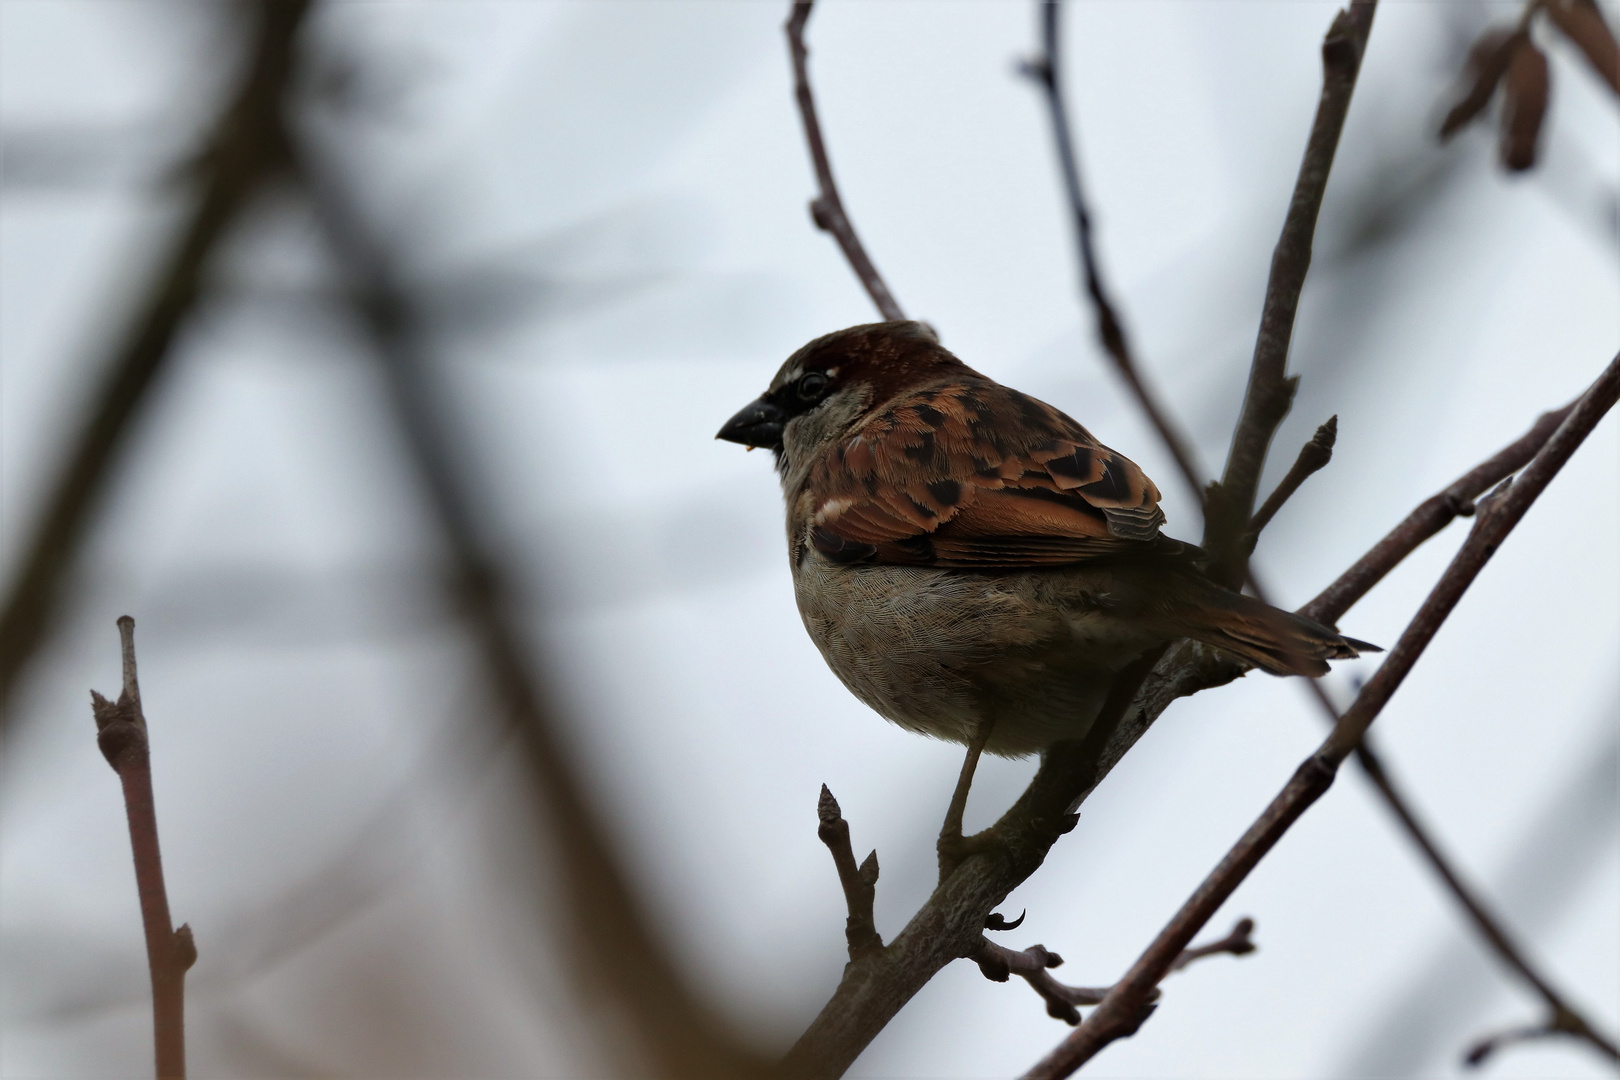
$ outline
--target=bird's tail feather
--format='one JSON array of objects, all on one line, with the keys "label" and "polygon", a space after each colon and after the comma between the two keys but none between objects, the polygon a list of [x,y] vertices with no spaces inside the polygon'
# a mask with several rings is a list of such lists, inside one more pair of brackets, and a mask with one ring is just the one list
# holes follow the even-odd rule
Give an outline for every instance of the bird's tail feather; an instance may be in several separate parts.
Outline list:
[{"label": "bird's tail feather", "polygon": [[1314,621],[1268,605],[1256,599],[1208,584],[1199,602],[1177,613],[1183,622],[1182,634],[1236,655],[1273,675],[1324,676],[1329,670],[1328,660],[1352,659],[1364,652],[1381,652],[1382,648],[1341,634]]}]

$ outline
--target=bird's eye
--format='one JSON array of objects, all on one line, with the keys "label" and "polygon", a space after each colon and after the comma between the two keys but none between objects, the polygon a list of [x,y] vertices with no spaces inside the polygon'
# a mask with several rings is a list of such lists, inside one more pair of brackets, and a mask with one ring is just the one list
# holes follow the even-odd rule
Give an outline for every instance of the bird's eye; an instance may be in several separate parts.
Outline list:
[{"label": "bird's eye", "polygon": [[801,376],[796,382],[796,391],[801,400],[810,401],[818,399],[826,389],[829,381],[825,375],[819,372],[810,372]]}]

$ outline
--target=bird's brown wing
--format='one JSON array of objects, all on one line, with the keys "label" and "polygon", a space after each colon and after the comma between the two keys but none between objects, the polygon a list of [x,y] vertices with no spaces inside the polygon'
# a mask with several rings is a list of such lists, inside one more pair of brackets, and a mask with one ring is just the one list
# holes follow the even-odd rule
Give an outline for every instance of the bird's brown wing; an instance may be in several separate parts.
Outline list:
[{"label": "bird's brown wing", "polygon": [[1065,564],[1150,546],[1164,520],[1157,488],[1133,462],[1098,442],[1081,425],[1054,408],[989,380],[977,378],[911,390],[879,409],[854,435],[831,446],[813,466],[807,484],[813,499],[812,543],[836,561],[911,564],[983,569]]}]

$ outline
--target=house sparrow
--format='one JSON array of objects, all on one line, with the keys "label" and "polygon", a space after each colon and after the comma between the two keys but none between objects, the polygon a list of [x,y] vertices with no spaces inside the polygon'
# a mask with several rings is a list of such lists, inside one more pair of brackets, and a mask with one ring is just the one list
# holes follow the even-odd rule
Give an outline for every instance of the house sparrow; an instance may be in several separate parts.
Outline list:
[{"label": "house sparrow", "polygon": [[833,671],[860,700],[904,728],[1008,757],[1039,752],[1058,740],[1083,738],[1101,708],[1116,672],[1149,649],[1183,637],[1204,642],[1274,674],[1323,675],[1330,659],[1354,658],[1369,645],[1211,582],[1198,568],[1199,549],[1163,536],[1158,490],[1141,469],[1059,410],[989,379],[958,360],[919,322],[889,322],[851,327],[811,341],[785,361],[765,393],[726,423],[717,438],[772,449],[786,498],[788,551],[803,624]]}]

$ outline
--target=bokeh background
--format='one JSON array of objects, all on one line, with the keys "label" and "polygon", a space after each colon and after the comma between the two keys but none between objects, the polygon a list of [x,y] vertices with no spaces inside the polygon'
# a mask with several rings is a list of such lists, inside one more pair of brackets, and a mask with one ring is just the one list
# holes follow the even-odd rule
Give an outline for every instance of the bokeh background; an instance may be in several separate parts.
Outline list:
[{"label": "bokeh background", "polygon": [[[813,816],[822,781],[842,801],[858,854],[879,850],[878,925],[889,938],[931,890],[934,839],[960,753],[889,727],[838,685],[798,625],[769,458],[711,438],[799,343],[874,315],[831,241],[809,225],[811,176],[791,95],[780,2],[464,2],[318,4],[303,35],[294,124],[336,176],[423,315],[422,348],[521,603],[535,664],[565,703],[568,742],[658,924],[703,992],[767,1046],[784,1048],[824,1002],[843,968],[843,901]],[[560,960],[554,872],[526,813],[513,748],[488,721],[475,661],[439,597],[444,554],[318,226],[296,192],[269,190],[234,232],[115,473],[55,632],[12,695],[0,776],[1,1075],[139,1076],[150,1066],[145,961],[118,786],[96,749],[85,692],[118,686],[116,615],[135,615],[171,901],[200,943],[188,1008],[196,1076],[606,1076],[589,1009]],[[1292,359],[1304,384],[1274,453],[1273,481],[1321,420],[1340,416],[1338,452],[1265,533],[1256,565],[1281,603],[1303,603],[1418,502],[1584,387],[1620,340],[1620,110],[1575,53],[1551,40],[1554,88],[1541,165],[1525,177],[1500,174],[1488,129],[1439,148],[1431,136],[1469,41],[1515,7],[1385,0],[1330,185]],[[1553,485],[1466,598],[1375,730],[1423,812],[1577,1001],[1613,1030],[1620,1019],[1620,427],[1611,416]],[[824,2],[811,21],[812,71],[846,204],[897,297],[970,364],[1068,411],[1159,479],[1174,535],[1197,539],[1198,509],[1091,339],[1040,100],[1013,67],[1035,49],[1035,10],[1023,2]],[[177,168],[238,78],[244,8],[186,2],[0,1],[0,542],[9,575],[98,377],[192,196]],[[1316,2],[1086,2],[1066,20],[1071,100],[1106,267],[1144,364],[1215,469],[1240,399],[1268,264],[1319,88],[1318,44],[1335,8]],[[1099,1076],[1450,1076],[1471,1037],[1540,1013],[1477,947],[1358,774],[1349,770],[1210,924],[1255,916],[1261,951],[1174,975],[1152,1023],[1091,1067]],[[1003,908],[1029,920],[1001,941],[1061,951],[1068,981],[1103,984],[1119,974],[1322,735],[1301,687],[1257,675],[1173,706],[1086,805],[1080,825]],[[938,976],[862,1056],[856,1077],[974,1077],[1018,1074],[1066,1032],[1022,983],[995,985],[961,962]],[[1457,526],[1422,550],[1341,622],[1355,636],[1390,644],[1463,534]],[[1488,1069],[1504,1076],[1604,1075],[1588,1050],[1551,1042],[1504,1052]],[[996,761],[980,773],[968,825],[987,823],[1016,796],[1035,763]],[[1343,701],[1376,660],[1339,665],[1327,688]]]}]

